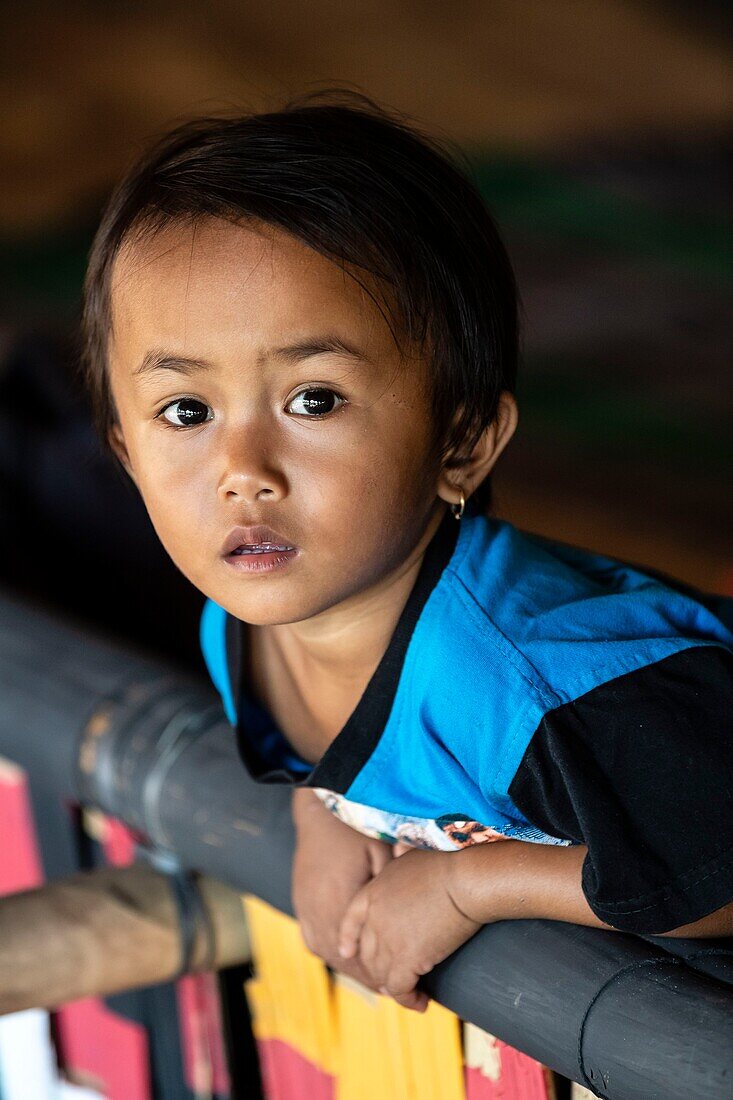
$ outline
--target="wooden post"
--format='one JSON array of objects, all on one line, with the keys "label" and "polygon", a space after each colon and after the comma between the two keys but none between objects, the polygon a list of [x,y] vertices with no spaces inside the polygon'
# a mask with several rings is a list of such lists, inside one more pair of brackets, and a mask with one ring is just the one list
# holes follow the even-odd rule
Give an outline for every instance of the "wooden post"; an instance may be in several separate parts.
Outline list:
[{"label": "wooden post", "polygon": [[[168,980],[178,973],[181,963],[181,939],[176,905],[167,876],[143,864],[122,868],[103,868],[0,899],[0,1015],[33,1007],[54,1008],[63,1003],[87,996],[103,996]],[[218,969],[246,961],[250,958],[249,942],[240,894],[211,878],[201,877],[198,882],[213,933],[213,964]],[[202,970],[207,962],[207,937],[199,922],[190,971]]]}]

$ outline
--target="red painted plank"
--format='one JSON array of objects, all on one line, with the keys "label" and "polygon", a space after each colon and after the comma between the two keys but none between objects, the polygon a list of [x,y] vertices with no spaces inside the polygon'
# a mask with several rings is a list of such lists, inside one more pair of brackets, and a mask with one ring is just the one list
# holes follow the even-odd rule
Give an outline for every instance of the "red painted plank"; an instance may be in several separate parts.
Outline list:
[{"label": "red painted plank", "polygon": [[257,1040],[258,1053],[263,1081],[263,1092],[266,1100],[302,1100],[306,1097],[310,1100],[335,1100],[335,1082],[333,1078],[304,1058],[288,1044],[276,1039]]},{"label": "red painted plank", "polygon": [[0,757],[0,835],[3,839],[0,861],[0,895],[18,892],[36,887],[43,882],[43,870],[36,839],[26,775],[23,769]]}]

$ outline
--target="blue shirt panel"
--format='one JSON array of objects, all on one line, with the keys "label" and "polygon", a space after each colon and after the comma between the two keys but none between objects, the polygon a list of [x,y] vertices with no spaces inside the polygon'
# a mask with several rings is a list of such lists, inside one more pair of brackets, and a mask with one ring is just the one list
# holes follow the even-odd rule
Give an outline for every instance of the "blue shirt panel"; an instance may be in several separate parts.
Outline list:
[{"label": "blue shirt panel", "polygon": [[386,809],[431,817],[456,810],[475,820],[510,824],[526,820],[506,793],[532,737],[546,712],[574,700],[602,684],[692,646],[719,643],[733,648],[733,634],[701,604],[635,569],[594,554],[528,536],[507,523],[476,515],[464,519],[455,552],[427,601],[408,648],[392,712],[378,745],[347,791],[347,798]]},{"label": "blue shirt panel", "polygon": [[212,600],[206,600],[200,622],[200,643],[205,662],[211,678],[221,697],[227,717],[234,726],[239,720],[246,725],[249,733],[257,742],[262,755],[275,767],[285,766],[305,774],[312,770],[312,765],[293,753],[269,714],[244,694],[239,701],[241,714],[238,713],[229,676],[226,646],[226,611]]},{"label": "blue shirt panel", "polygon": [[237,714],[228,672],[225,632],[226,610],[210,599],[206,599],[200,621],[199,640],[205,663],[212,681],[219,693],[227,716],[232,725],[236,725]]}]

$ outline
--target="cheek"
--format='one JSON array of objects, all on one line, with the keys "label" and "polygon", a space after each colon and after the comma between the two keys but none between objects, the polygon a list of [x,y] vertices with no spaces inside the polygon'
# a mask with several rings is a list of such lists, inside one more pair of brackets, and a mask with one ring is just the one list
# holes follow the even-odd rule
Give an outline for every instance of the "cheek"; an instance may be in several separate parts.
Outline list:
[{"label": "cheek", "polygon": [[302,462],[296,468],[294,489],[312,497],[315,506],[319,500],[324,508],[332,508],[336,501],[342,513],[349,516],[348,523],[373,523],[375,514],[382,513],[387,518],[390,513],[405,507],[407,501],[414,501],[429,480],[425,467],[425,457],[416,440],[396,440],[381,431],[361,434],[336,454],[325,455],[310,465]]},{"label": "cheek", "polygon": [[326,523],[335,537],[328,551],[334,557],[334,568],[346,545],[352,550],[356,540],[366,561],[381,561],[386,542],[397,555],[409,551],[421,532],[427,515],[437,495],[437,481],[428,449],[428,440],[420,425],[411,433],[391,431],[380,425],[380,432],[363,433],[348,450],[342,451],[337,461],[325,462],[309,484],[303,480],[301,492],[311,499],[313,515],[318,517],[320,526]]},{"label": "cheek", "polygon": [[210,521],[215,503],[211,487],[209,465],[199,453],[194,454],[191,448],[156,445],[148,455],[141,453],[142,461],[138,467],[142,472],[138,479],[139,489],[152,523],[160,539],[180,566],[178,548],[188,549],[189,556],[197,541],[191,539],[192,530],[207,530],[202,525],[208,515]]},{"label": "cheek", "polygon": [[163,497],[177,496],[193,484],[201,484],[206,479],[209,464],[204,455],[190,447],[170,448],[157,447],[154,451],[145,466],[145,471],[141,483],[149,493]]},{"label": "cheek", "polygon": [[429,443],[422,422],[406,425],[400,421],[401,414],[399,408],[396,415],[377,436],[365,442],[357,459],[355,473],[361,482],[359,489],[364,492],[376,492],[382,499],[386,509],[418,507],[420,499],[431,499],[435,494],[432,462],[429,452]]}]

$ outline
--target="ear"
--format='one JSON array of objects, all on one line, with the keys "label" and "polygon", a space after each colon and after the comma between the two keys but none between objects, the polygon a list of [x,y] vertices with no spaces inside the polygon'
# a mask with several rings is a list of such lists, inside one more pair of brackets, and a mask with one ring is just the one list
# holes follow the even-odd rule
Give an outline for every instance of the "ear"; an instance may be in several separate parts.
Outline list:
[{"label": "ear", "polygon": [[440,474],[437,488],[438,496],[450,504],[460,502],[460,492],[462,491],[466,500],[490,472],[514,434],[518,421],[518,408],[514,396],[506,390],[501,392],[494,420],[483,432],[470,455],[461,459],[454,458],[447,461]]},{"label": "ear", "polygon": [[108,441],[110,448],[133,482],[137,485],[137,480],[134,473],[120,424],[115,422],[109,430],[108,435]]}]

